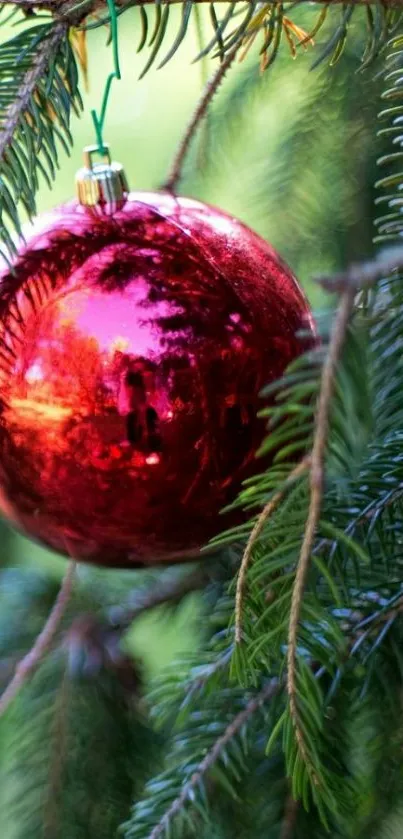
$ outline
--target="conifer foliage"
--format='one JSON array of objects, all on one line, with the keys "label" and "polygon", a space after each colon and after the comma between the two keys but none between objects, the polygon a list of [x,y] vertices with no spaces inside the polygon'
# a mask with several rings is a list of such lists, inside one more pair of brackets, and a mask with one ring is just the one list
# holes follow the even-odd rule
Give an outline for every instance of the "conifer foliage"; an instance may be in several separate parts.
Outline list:
[{"label": "conifer foliage", "polygon": [[[309,45],[314,72],[347,72],[344,80],[374,97],[366,111],[365,162],[370,173],[378,156],[367,227],[376,213],[375,251],[361,254],[368,261],[350,266],[342,259],[339,273],[318,281],[327,299],[327,312],[318,315],[319,345],[289,367],[282,379],[264,390],[272,405],[264,410],[268,432],[260,453],[276,452],[271,467],[246,483],[236,503],[249,512],[244,525],[218,536],[196,567],[129,576],[84,570],[78,574],[43,657],[18,670],[42,630],[59,588],[45,573],[5,567],[0,576],[0,690],[14,686],[0,719],[1,812],[7,823],[6,839],[104,839],[119,835],[128,839],[261,839],[375,838],[400,834],[403,814],[402,705],[403,657],[403,318],[402,123],[403,34],[399,5],[347,3],[269,3],[209,3],[210,31],[196,58],[210,60],[215,74],[203,94],[175,162],[170,185],[182,175],[184,154],[226,73],[230,75],[239,57],[253,49],[263,74],[278,61],[285,63]],[[79,66],[85,68],[91,28],[110,25],[110,4],[51,0],[3,2],[2,17],[19,19],[17,35],[0,43],[0,223],[3,255],[10,257],[23,210],[34,216],[38,178],[54,179],[60,153],[71,146],[70,116],[82,109]],[[173,662],[150,686],[126,644],[127,634],[141,614],[154,608],[170,610],[198,590],[200,638],[193,652]],[[167,43],[172,4],[119,1],[114,11],[130,18],[136,50],[145,52],[144,74],[155,64],[163,68],[178,50],[200,12],[197,0],[182,2],[179,26],[172,43]],[[253,66],[232,88],[213,117],[213,130],[237,107],[251,103],[258,69]],[[324,85],[314,106],[326,113]],[[319,209],[313,206],[309,224],[310,240]],[[290,138],[280,153],[290,163]],[[302,111],[296,119],[297,128],[307,124]],[[290,176],[287,195],[299,186]],[[337,233],[347,254],[350,244]],[[297,136],[296,154],[305,152]]]}]

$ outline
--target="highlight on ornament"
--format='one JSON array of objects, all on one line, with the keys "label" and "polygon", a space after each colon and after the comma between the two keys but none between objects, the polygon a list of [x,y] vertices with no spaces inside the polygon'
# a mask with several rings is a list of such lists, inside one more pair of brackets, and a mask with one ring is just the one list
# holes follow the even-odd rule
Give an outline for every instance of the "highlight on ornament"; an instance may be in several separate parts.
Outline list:
[{"label": "highlight on ornament", "polygon": [[[65,553],[67,544],[77,560],[115,567],[127,567],[192,559],[217,532],[239,521],[239,513],[220,516],[221,509],[235,499],[243,481],[257,469],[255,454],[265,433],[265,422],[256,415],[263,404],[259,395],[263,386],[281,375],[287,365],[310,344],[297,334],[302,328],[313,334],[313,320],[304,296],[292,274],[269,245],[233,217],[196,201],[164,194],[131,193],[114,206],[113,213],[99,213],[75,200],[36,220],[11,269],[5,267],[0,278],[0,510],[17,529],[56,552]],[[93,193],[87,188],[80,192],[83,204]],[[117,171],[106,173],[109,186]]]}]

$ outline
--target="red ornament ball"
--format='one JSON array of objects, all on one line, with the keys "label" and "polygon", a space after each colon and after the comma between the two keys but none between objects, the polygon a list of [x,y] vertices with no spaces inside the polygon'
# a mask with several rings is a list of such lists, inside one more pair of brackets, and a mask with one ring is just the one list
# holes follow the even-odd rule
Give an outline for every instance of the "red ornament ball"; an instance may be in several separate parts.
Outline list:
[{"label": "red ornament ball", "polygon": [[111,217],[93,215],[73,201],[36,221],[11,270],[5,268],[0,278],[0,511],[13,525],[45,546],[83,561],[121,568],[191,559],[210,538],[235,520],[229,516],[219,517],[220,510],[237,496],[242,480],[253,473],[255,453],[265,433],[265,422],[256,418],[261,387],[280,375],[307,344],[295,334],[303,327],[314,333],[309,307],[293,275],[269,246],[240,222],[215,209],[192,200],[161,194],[130,194],[125,206]]}]

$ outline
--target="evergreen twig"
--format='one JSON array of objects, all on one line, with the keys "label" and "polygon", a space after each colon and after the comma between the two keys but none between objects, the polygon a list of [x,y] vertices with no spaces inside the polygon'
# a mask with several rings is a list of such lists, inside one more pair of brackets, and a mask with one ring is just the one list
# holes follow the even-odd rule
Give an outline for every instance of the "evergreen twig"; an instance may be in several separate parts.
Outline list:
[{"label": "evergreen twig", "polygon": [[233,651],[233,647],[231,644],[227,649],[218,656],[215,661],[205,665],[197,679],[192,681],[189,688],[184,695],[184,702],[188,702],[193,696],[204,689],[208,683],[216,674],[225,669],[229,665]]},{"label": "evergreen twig", "polygon": [[34,59],[32,65],[26,74],[19,89],[18,94],[10,106],[5,116],[2,121],[2,126],[0,130],[0,160],[2,159],[5,151],[12,141],[16,130],[22,115],[27,109],[38,82],[56,51],[59,45],[67,35],[68,28],[66,22],[60,21],[54,25],[50,34],[44,41],[43,46]]},{"label": "evergreen twig", "polygon": [[235,608],[235,640],[238,645],[242,640],[242,618],[243,604],[246,586],[246,578],[252,555],[253,547],[260,536],[266,523],[270,517],[275,511],[282,500],[290,484],[298,478],[309,468],[310,462],[310,456],[305,456],[297,465],[288,476],[282,488],[277,491],[270,499],[259,516],[251,533],[244,552],[238,576],[236,593]]},{"label": "evergreen twig", "polygon": [[78,86],[78,69],[68,34],[67,22],[49,20],[32,26],[21,27],[18,34],[0,44],[0,232],[2,255],[6,258],[18,250],[15,234],[21,235],[22,231],[19,207],[23,208],[31,221],[37,211],[35,198],[42,175],[49,187],[55,177],[59,162],[58,148],[62,148],[68,153],[73,141],[69,127],[72,112],[78,114],[83,106]]},{"label": "evergreen twig", "polygon": [[298,561],[292,596],[288,637],[287,662],[288,667],[287,684],[290,711],[299,750],[304,762],[308,764],[306,748],[299,720],[297,693],[297,657],[298,631],[304,591],[313,545],[322,505],[324,477],[324,463],[329,423],[329,415],[336,373],[354,303],[354,289],[348,286],[342,296],[335,320],[327,356],[323,368],[315,422],[315,429],[310,468],[310,502],[304,536]]},{"label": "evergreen twig", "polygon": [[182,810],[187,800],[191,798],[193,790],[198,787],[204,776],[213,766],[229,743],[242,728],[249,718],[266,702],[273,697],[280,691],[282,684],[278,679],[273,679],[255,696],[250,700],[246,706],[230,723],[221,737],[217,739],[211,750],[207,753],[196,771],[183,787],[179,796],[174,800],[158,823],[149,835],[149,839],[158,839],[163,836],[169,824]]},{"label": "evergreen twig", "polygon": [[31,674],[49,648],[53,640],[58,628],[71,595],[75,569],[75,560],[70,560],[56,600],[47,620],[41,632],[38,636],[31,650],[20,662],[17,666],[13,677],[11,681],[0,697],[0,717],[4,714],[8,707],[15,697],[26,680]]},{"label": "evergreen twig", "polygon": [[380,279],[387,276],[393,272],[403,268],[403,249],[400,245],[394,248],[389,248],[379,254],[372,260],[361,263],[353,264],[344,271],[327,277],[319,277],[315,280],[327,291],[341,293],[347,288],[352,288],[356,290],[373,285]]},{"label": "evergreen twig", "polygon": [[204,588],[209,578],[208,571],[204,568],[197,568],[179,579],[159,580],[156,585],[144,592],[135,591],[134,602],[128,606],[114,607],[110,610],[110,618],[115,629],[126,629],[139,617],[145,612],[166,604],[178,604],[190,593]]},{"label": "evergreen twig", "polygon": [[182,170],[185,158],[194,135],[199,125],[206,115],[209,106],[220,85],[223,80],[225,75],[235,58],[240,45],[237,43],[235,47],[229,51],[221,63],[219,67],[207,83],[205,87],[176,153],[169,176],[163,188],[170,192],[174,193],[177,185],[182,175]]}]

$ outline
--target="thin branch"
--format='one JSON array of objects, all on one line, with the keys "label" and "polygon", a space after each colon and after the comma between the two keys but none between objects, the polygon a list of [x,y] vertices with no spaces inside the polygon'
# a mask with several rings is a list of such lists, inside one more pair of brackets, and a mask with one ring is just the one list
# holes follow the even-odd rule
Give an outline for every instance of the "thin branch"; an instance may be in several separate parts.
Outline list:
[{"label": "thin branch", "polygon": [[187,801],[191,800],[193,792],[201,782],[204,776],[213,766],[220,757],[223,751],[228,744],[253,714],[266,702],[272,698],[280,691],[282,684],[278,679],[274,679],[262,689],[230,723],[222,736],[218,738],[211,750],[205,756],[197,770],[183,787],[181,793],[174,801],[149,835],[148,839],[158,839],[163,836],[171,820],[179,814]]},{"label": "thin branch", "polygon": [[263,531],[265,524],[278,507],[291,483],[297,479],[309,468],[310,462],[310,456],[307,456],[294,468],[288,476],[282,488],[278,490],[275,494],[268,502],[259,516],[253,528],[247,543],[243,556],[238,576],[236,592],[235,607],[235,641],[237,645],[242,642],[242,619],[243,605],[246,588],[246,578],[252,556],[253,547]]},{"label": "thin branch", "polygon": [[188,704],[191,698],[197,693],[202,690],[209,681],[214,675],[228,666],[230,662],[233,652],[233,647],[231,644],[226,651],[223,653],[211,664],[207,664],[201,669],[201,673],[196,680],[192,681],[188,688],[185,692],[183,700],[183,704]]},{"label": "thin branch", "polygon": [[174,192],[177,185],[182,175],[182,170],[185,158],[192,140],[197,129],[207,113],[208,108],[222,81],[226,73],[234,60],[240,45],[238,43],[233,49],[228,52],[217,70],[210,79],[205,87],[176,153],[168,179],[164,186],[167,191]]},{"label": "thin branch", "polygon": [[8,686],[0,697],[0,717],[2,716],[19,691],[23,684],[36,667],[50,646],[56,633],[65,610],[70,598],[73,582],[75,570],[75,562],[70,560],[56,600],[48,618],[41,632],[38,636],[31,650],[21,661],[17,666],[13,677]]},{"label": "thin branch", "polygon": [[5,152],[12,141],[22,115],[28,108],[38,82],[46,71],[49,61],[55,53],[59,45],[67,35],[68,29],[67,23],[63,22],[59,22],[54,25],[50,34],[44,41],[42,48],[38,50],[38,55],[34,58],[32,66],[27,72],[20,87],[18,95],[9,107],[2,121],[2,127],[0,131],[0,160],[2,160]]},{"label": "thin branch", "polygon": [[374,285],[378,280],[391,274],[392,272],[403,268],[403,248],[399,246],[394,248],[389,248],[384,251],[379,253],[373,260],[362,263],[353,264],[347,268],[347,270],[328,277],[320,277],[315,280],[327,291],[341,293],[349,287],[356,291],[362,288]]},{"label": "thin branch", "polygon": [[295,800],[290,792],[286,798],[283,820],[280,833],[280,839],[291,839],[294,835],[296,825],[296,821],[299,807],[299,802]]},{"label": "thin branch", "polygon": [[288,667],[287,686],[291,716],[299,749],[304,762],[308,764],[306,748],[300,726],[297,702],[297,654],[298,630],[306,579],[309,567],[314,540],[321,510],[324,478],[324,464],[329,422],[330,407],[333,394],[335,377],[347,330],[348,324],[354,305],[354,290],[349,286],[343,293],[335,320],[326,360],[324,364],[315,422],[315,431],[311,457],[310,480],[310,502],[307,520],[293,587],[288,638],[287,663]]},{"label": "thin branch", "polygon": [[381,632],[375,642],[373,649],[382,641],[393,624],[397,617],[401,616],[403,609],[403,595],[399,594],[397,597],[393,598],[393,604],[390,608],[386,607],[371,615],[362,619],[358,612],[358,623],[356,618],[351,624],[347,633],[346,633],[348,640],[346,652],[342,659],[343,663],[356,654],[366,640],[367,641],[372,636],[378,625],[382,626]]},{"label": "thin branch", "polygon": [[353,639],[356,637],[357,633],[361,633],[366,627],[370,626],[370,632],[372,632],[374,626],[376,626],[380,623],[383,623],[395,620],[403,611],[403,595],[401,593],[393,599],[393,605],[383,608],[369,616],[360,619],[359,622],[354,624],[354,630]]},{"label": "thin branch", "polygon": [[178,604],[189,594],[205,587],[210,576],[206,568],[198,568],[190,573],[177,579],[159,580],[155,586],[151,587],[144,592],[135,592],[133,602],[126,606],[114,607],[109,611],[109,617],[115,629],[121,630],[128,627],[145,612],[165,604]]},{"label": "thin branch", "polygon": [[[389,507],[395,503],[399,498],[403,496],[403,482],[400,482],[396,488],[386,494],[384,494],[380,500],[375,500],[368,504],[364,510],[358,514],[356,518],[349,522],[348,526],[343,531],[345,535],[351,536],[360,525],[366,522],[370,522],[384,512]],[[325,548],[330,545],[336,546],[337,542],[326,537],[319,541],[312,554],[318,555]]]}]

